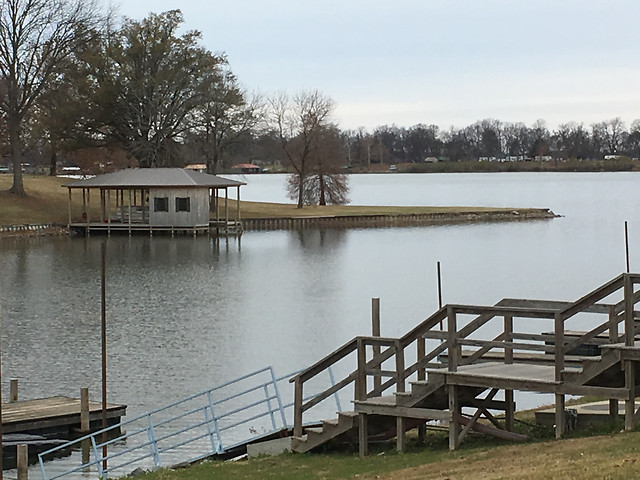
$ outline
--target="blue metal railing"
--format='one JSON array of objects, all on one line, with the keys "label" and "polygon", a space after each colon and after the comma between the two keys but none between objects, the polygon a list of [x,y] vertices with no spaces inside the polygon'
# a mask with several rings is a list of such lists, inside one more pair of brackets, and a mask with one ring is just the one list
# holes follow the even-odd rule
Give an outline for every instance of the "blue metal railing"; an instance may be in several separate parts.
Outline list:
[{"label": "blue metal railing", "polygon": [[[88,473],[96,473],[99,478],[106,478],[111,472],[123,469],[135,465],[160,467],[167,464],[190,463],[213,455],[222,454],[250,442],[291,428],[293,401],[284,402],[280,391],[288,386],[287,380],[300,371],[277,377],[272,367],[266,367],[165,406],[85,436],[39,454],[40,467],[43,480],[52,480],[81,473],[85,479]],[[48,472],[46,459],[70,448],[74,450],[83,449],[83,460],[77,465]],[[336,393],[336,409],[341,412],[340,401]],[[333,383],[333,373],[329,372],[329,381]],[[103,447],[111,453],[103,455]],[[288,398],[294,398],[290,392]]]}]

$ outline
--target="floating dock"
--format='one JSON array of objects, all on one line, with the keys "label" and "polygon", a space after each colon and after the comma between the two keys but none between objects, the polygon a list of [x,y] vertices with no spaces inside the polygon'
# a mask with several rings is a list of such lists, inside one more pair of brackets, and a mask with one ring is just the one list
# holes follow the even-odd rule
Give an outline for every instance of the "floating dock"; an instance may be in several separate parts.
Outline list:
[{"label": "floating dock", "polygon": [[[3,433],[45,434],[52,433],[69,436],[80,428],[81,420],[81,400],[64,396],[53,397],[14,402],[2,404],[2,419]],[[101,429],[102,415],[102,403],[89,402],[89,413],[90,429]],[[126,405],[114,404],[107,404],[107,420],[109,425],[119,423],[122,416],[126,414]]]}]

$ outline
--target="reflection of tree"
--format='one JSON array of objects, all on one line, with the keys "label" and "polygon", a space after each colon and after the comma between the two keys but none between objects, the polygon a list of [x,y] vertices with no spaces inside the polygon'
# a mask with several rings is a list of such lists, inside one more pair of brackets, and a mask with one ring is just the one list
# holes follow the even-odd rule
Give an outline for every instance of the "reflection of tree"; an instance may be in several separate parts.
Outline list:
[{"label": "reflection of tree", "polygon": [[339,246],[343,243],[347,233],[345,229],[334,228],[332,229],[298,229],[291,232],[291,237],[295,236],[299,242],[302,249],[310,252],[327,250],[327,249],[331,250]]}]

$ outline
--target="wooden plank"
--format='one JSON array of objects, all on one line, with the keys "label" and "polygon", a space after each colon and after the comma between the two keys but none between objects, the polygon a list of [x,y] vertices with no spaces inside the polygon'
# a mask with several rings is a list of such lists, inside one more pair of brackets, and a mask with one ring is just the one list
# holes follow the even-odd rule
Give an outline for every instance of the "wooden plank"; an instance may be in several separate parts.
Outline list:
[{"label": "wooden plank", "polygon": [[[553,310],[551,309],[563,310],[573,305],[573,302],[545,300],[519,299],[505,298],[498,302],[495,306],[516,307],[534,309],[538,309]],[[582,311],[590,313],[607,314],[611,305],[607,304],[594,304],[588,306],[584,309]]]},{"label": "wooden plank", "polygon": [[383,404],[371,403],[367,401],[361,402],[354,402],[356,412],[366,414],[408,418],[426,420],[436,420],[447,421],[451,420],[451,413],[447,410],[439,410],[435,409],[399,406],[391,404]]},{"label": "wooden plank", "polygon": [[[484,434],[507,440],[514,441],[527,441],[527,436],[495,428],[476,422],[471,428],[474,430]],[[472,420],[465,416],[461,416],[459,420],[463,425],[467,425]]]}]

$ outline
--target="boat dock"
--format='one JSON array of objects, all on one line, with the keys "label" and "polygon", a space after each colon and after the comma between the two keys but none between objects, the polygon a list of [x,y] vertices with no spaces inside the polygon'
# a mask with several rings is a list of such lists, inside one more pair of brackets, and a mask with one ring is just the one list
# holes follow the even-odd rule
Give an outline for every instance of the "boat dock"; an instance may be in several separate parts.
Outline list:
[{"label": "boat dock", "polygon": [[[69,436],[81,428],[81,400],[64,396],[12,402],[2,404],[2,419],[3,433],[41,434],[52,433],[59,435]],[[101,429],[102,415],[102,403],[89,402],[89,419],[90,429]],[[119,423],[122,416],[126,414],[126,406],[118,404],[107,404],[107,418],[109,425]]]}]

